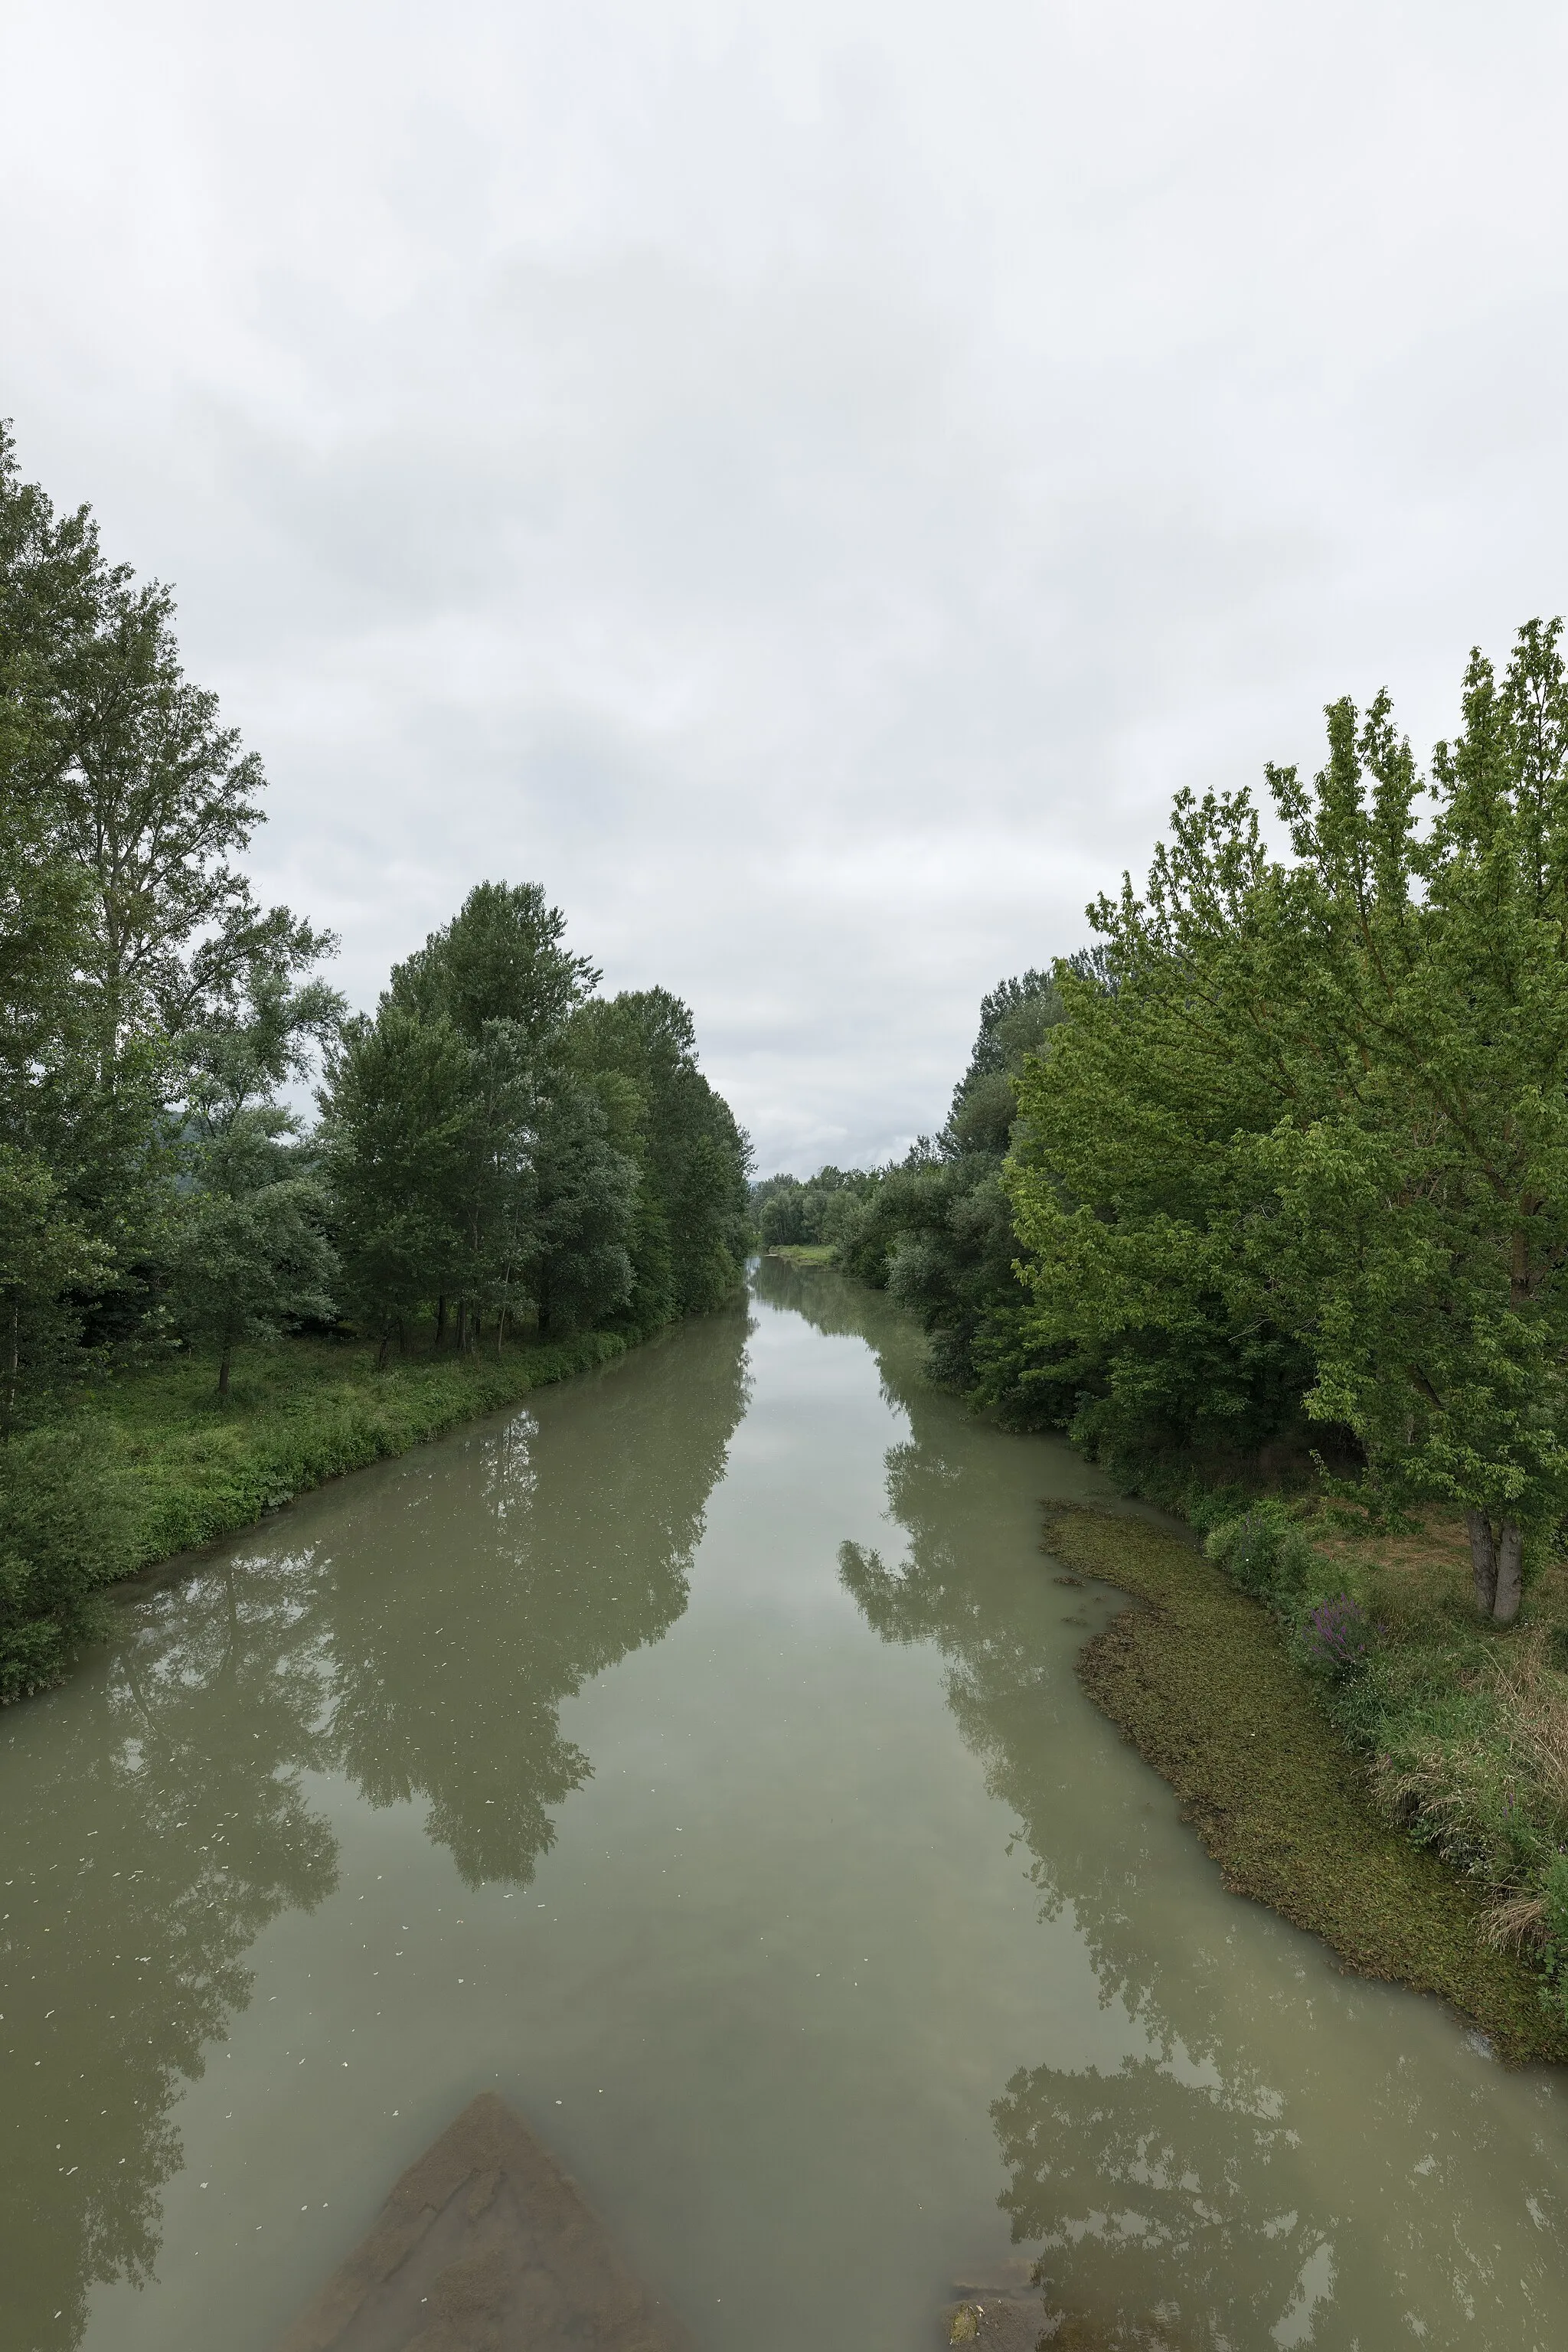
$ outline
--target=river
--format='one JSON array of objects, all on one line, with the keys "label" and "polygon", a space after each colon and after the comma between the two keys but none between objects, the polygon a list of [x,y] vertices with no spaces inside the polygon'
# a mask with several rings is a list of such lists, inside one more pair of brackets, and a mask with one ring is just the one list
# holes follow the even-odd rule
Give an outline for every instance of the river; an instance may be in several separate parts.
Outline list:
[{"label": "river", "polygon": [[1064,1582],[1038,1547],[1042,1500],[1106,1494],[1064,1444],[992,1430],[920,1381],[918,1341],[893,1308],[832,1274],[763,1263],[749,1306],[684,1328],[613,1368],[302,1500],[127,1601],[116,1633],[60,1690],[0,1716],[0,2343],[22,2352],[263,2352],[368,2226],[394,2178],[479,2089],[498,2089],[573,2169],[637,2269],[677,2306],[704,2352],[914,2352],[944,2340],[939,2312],[961,2287],[1020,2290],[1042,2260],[1054,2305],[1140,2340],[1205,2347],[1446,2346],[1542,2352],[1568,2341],[1563,2247],[1568,2116],[1558,2074],[1509,2071],[1436,2003],[1340,1974],[1323,1947],[1223,1888],[1169,1792],[1082,1696],[1073,1659],[1119,1597]]}]

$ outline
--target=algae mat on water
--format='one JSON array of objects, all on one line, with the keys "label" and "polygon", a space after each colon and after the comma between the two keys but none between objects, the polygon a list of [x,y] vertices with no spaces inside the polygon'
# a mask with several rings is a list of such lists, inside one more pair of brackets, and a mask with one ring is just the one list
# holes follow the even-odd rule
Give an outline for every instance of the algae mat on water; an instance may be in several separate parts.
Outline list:
[{"label": "algae mat on water", "polygon": [[1514,2061],[1568,2061],[1568,2034],[1546,2011],[1541,1977],[1521,1958],[1486,1943],[1484,1892],[1410,1840],[1376,1808],[1363,1769],[1320,1710],[1310,1682],[1285,1654],[1268,1612],[1230,1587],[1188,1539],[1136,1518],[1084,1509],[1054,1510],[1046,1522],[1045,1549],[1069,1569],[1124,1590],[1146,1605],[1122,1613],[1083,1652],[1079,1674],[1090,1696],[1173,1787],[1231,1891],[1252,1896],[1325,1939],[1350,1969],[1438,1995],[1483,2029],[1501,2055]]}]

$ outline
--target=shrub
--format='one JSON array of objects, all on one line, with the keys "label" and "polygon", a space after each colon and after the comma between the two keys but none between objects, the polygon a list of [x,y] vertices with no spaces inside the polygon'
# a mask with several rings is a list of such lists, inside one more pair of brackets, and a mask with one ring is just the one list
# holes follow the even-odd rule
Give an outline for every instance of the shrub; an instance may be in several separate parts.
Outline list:
[{"label": "shrub", "polygon": [[1358,1671],[1369,1655],[1373,1630],[1361,1607],[1349,1594],[1342,1592],[1332,1598],[1320,1601],[1306,1616],[1300,1643],[1311,1662],[1336,1678],[1344,1678]]},{"label": "shrub", "polygon": [[58,1682],[80,1645],[101,1630],[107,1612],[100,1590],[134,1565],[135,1517],[114,1431],[101,1421],[79,1418],[16,1436],[0,1447],[0,1705]]},{"label": "shrub", "polygon": [[1242,1514],[1220,1521],[1211,1528],[1205,1542],[1205,1551],[1240,1590],[1272,1605],[1280,1613],[1289,1615],[1318,1570],[1318,1556],[1285,1506],[1268,1499],[1254,1503]]}]

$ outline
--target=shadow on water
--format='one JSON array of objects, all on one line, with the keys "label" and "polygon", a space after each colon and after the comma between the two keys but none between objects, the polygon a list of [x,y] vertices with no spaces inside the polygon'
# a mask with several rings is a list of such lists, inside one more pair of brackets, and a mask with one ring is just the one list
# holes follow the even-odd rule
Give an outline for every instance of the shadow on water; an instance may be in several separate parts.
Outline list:
[{"label": "shadow on water", "polygon": [[[0,2205],[6,2239],[0,2346],[58,2352],[79,2342],[94,2284],[148,2278],[160,2250],[161,2191],[183,2161],[173,2109],[251,1996],[246,1952],[270,1919],[319,1904],[337,1885],[336,1840],[307,1786],[311,1774],[342,1773],[373,1806],[423,1801],[428,1836],[449,1850],[465,1881],[526,1884],[554,1837],[552,1814],[590,1773],[588,1759],[559,1731],[560,1706],[605,1667],[666,1633],[686,1608],[689,1563],[748,1393],[743,1311],[720,1314],[506,1419],[338,1484],[132,1606],[120,1637],[60,1691],[16,1710],[0,1731],[5,1791],[0,1835]],[[647,1361],[664,1344],[681,1349],[679,1381]]]},{"label": "shadow on water", "polygon": [[908,1417],[910,1436],[886,1454],[888,1508],[908,1548],[897,1566],[855,1543],[841,1549],[842,1581],[884,1642],[934,1644],[944,1660],[947,1703],[994,1795],[1013,1811],[1042,1916],[1069,1913],[1095,1969],[1102,2007],[1121,2006],[1148,2044],[1114,2072],[1024,2064],[992,2104],[1014,2242],[1031,2252],[1063,2344],[1185,2347],[1362,2347],[1401,2341],[1520,2347],[1561,2340],[1562,2145],[1551,2077],[1509,2078],[1477,2056],[1437,2005],[1340,1977],[1318,1946],[1222,1890],[1194,1845],[1173,1845],[1169,1804],[1133,1764],[1108,1788],[1104,1738],[1065,1731],[1059,1688],[1045,1664],[1051,1577],[997,1556],[986,1473],[963,1410],[921,1381],[919,1347],[903,1318],[842,1278],[769,1265],[758,1290],[829,1331],[860,1331],[877,1352],[885,1391]]}]

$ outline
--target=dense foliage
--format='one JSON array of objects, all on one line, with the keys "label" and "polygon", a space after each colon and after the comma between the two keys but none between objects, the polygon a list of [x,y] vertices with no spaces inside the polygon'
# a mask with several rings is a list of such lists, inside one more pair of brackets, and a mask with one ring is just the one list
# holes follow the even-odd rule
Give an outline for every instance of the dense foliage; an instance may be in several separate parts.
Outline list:
[{"label": "dense foliage", "polygon": [[[848,1272],[891,1294],[921,1318],[930,1337],[931,1370],[944,1384],[1001,1403],[1007,1416],[1025,1426],[1048,1425],[1053,1404],[1024,1385],[1026,1349],[1020,1328],[1026,1301],[1013,1272],[1018,1246],[1003,1178],[1016,1108],[1016,1085],[1026,1061],[1065,1015],[1063,997],[1052,973],[1033,970],[1000,984],[983,1000],[979,1032],[969,1066],[955,1088],[947,1120],[936,1137],[921,1137],[900,1163],[871,1172],[826,1167],[805,1182],[790,1176],[771,1177],[753,1186],[753,1209],[762,1246],[829,1243]],[[1102,960],[1091,950],[1068,960],[1068,970],[1093,980],[1103,977]]]},{"label": "dense foliage", "polygon": [[[259,905],[240,862],[263,814],[261,765],[181,667],[169,592],[105,561],[89,511],[59,516],[38,487],[22,482],[9,436],[0,428],[0,1701],[49,1680],[95,1621],[94,1593],[136,1550],[115,1497],[112,1444],[93,1421],[106,1381],[185,1350],[202,1352],[225,1399],[237,1350],[300,1328],[363,1334],[405,1351],[417,1333],[465,1354],[512,1333],[559,1341],[595,1329],[631,1338],[715,1304],[737,1286],[749,1232],[746,1140],[698,1068],[690,1013],[661,990],[596,999],[597,972],[563,945],[564,919],[536,885],[480,884],[455,917],[395,971],[374,1015],[353,1019],[317,970],[336,942],[284,908]],[[289,1105],[320,1077],[315,1130]]]},{"label": "dense foliage", "polygon": [[[1478,652],[1465,676],[1461,730],[1421,775],[1386,700],[1330,708],[1328,762],[1310,785],[1292,768],[1268,771],[1269,795],[1290,855],[1273,855],[1250,794],[1180,794],[1142,896],[1130,883],[1089,909],[1100,945],[1004,985],[986,999],[974,1055],[942,1133],[855,1192],[830,1231],[845,1265],[908,1302],[927,1324],[937,1374],[1024,1424],[1066,1426],[1089,1452],[1148,1486],[1175,1461],[1231,1479],[1319,1455],[1393,1515],[1436,1506],[1467,1515],[1480,1610],[1509,1622],[1529,1571],[1568,1513],[1568,1452],[1562,1436],[1568,1331],[1568,702],[1557,625],[1530,624],[1502,677]],[[822,1179],[763,1203],[767,1224],[821,1192]]]},{"label": "dense foliage", "polygon": [[1272,858],[1247,795],[1181,797],[1147,889],[1095,908],[1117,984],[1110,991],[1064,979],[1070,1016],[1020,1084],[1021,1129],[1009,1180],[1031,1305],[1030,1339],[1082,1369],[1113,1429],[1143,1413],[1173,1431],[1231,1428],[1248,1449],[1305,1423],[1351,1433],[1371,1492],[1395,1510],[1436,1504],[1468,1515],[1479,1607],[1506,1622],[1518,1612],[1526,1553],[1540,1555],[1568,1507],[1568,1455],[1562,1435],[1568,1296],[1568,699],[1555,625],[1529,625],[1502,678],[1478,653],[1465,677],[1462,732],[1436,751],[1425,785],[1382,697],[1363,717],[1345,701],[1329,710],[1330,760],[1310,787],[1291,770],[1270,771],[1271,793],[1294,856]]}]

